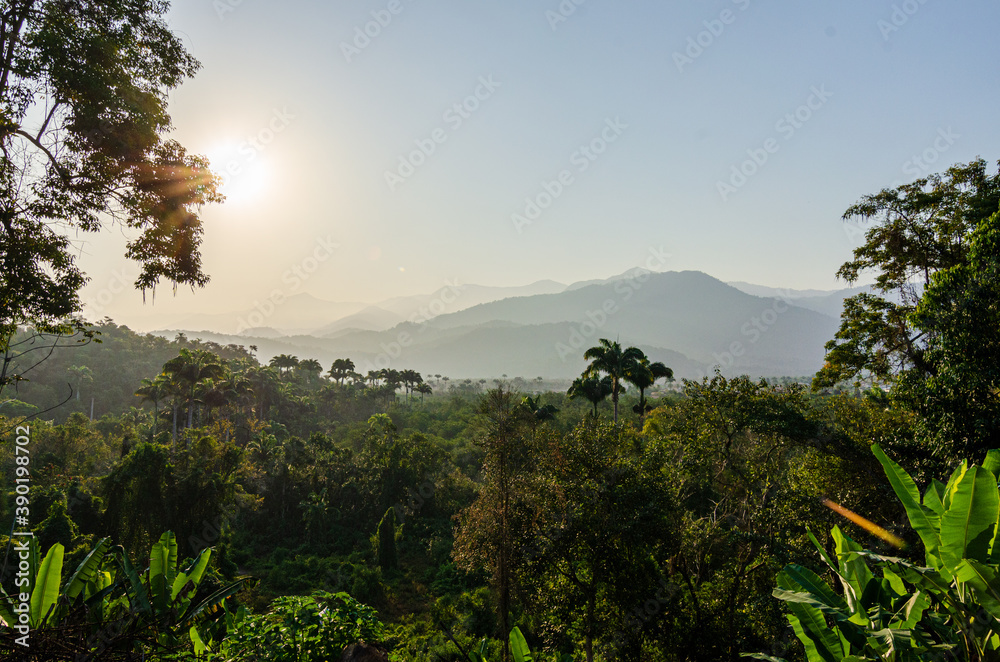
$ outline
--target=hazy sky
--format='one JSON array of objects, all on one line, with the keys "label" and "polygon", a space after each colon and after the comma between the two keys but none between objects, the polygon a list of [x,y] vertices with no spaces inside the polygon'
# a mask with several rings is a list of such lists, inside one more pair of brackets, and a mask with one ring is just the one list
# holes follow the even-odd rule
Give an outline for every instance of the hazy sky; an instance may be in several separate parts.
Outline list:
[{"label": "hazy sky", "polygon": [[645,263],[652,249],[670,253],[663,270],[699,269],[721,279],[800,288],[836,289],[835,271],[859,242],[839,218],[861,195],[981,156],[994,163],[1000,157],[999,6],[995,0],[698,1],[514,0],[479,2],[388,0],[333,2],[246,0],[177,0],[169,22],[204,68],[172,94],[173,135],[191,151],[209,155],[217,172],[226,173],[228,203],[205,208],[204,264],[213,282],[195,294],[161,288],[152,307],[128,287],[138,270],[121,257],[124,238],[116,231],[88,240],[80,262],[93,280],[84,293],[91,318],[106,315],[139,328],[185,312],[239,310],[277,290],[341,301],[369,301],[436,290],[447,281],[516,286],[543,279],[568,282],[612,275]]}]

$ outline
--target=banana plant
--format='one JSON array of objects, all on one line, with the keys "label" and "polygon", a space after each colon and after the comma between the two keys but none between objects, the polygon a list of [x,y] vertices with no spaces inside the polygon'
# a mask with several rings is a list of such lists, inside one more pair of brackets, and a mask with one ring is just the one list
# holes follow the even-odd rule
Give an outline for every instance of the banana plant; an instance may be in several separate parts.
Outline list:
[{"label": "banana plant", "polygon": [[[526,640],[519,628],[515,626],[510,632],[509,637],[511,652],[515,662],[541,662],[540,658],[536,658],[531,652]],[[486,652],[486,640],[481,643],[479,651],[474,650],[470,652],[469,656],[473,662],[489,662],[485,656]],[[573,662],[573,657],[569,655],[563,655],[559,657],[559,662]]]},{"label": "banana plant", "polygon": [[[868,552],[834,526],[835,557],[830,557],[811,533],[810,537],[841,587],[840,594],[827,586],[819,576],[802,566],[790,564],[779,574],[773,596],[786,602],[789,623],[804,647],[809,662],[848,662],[876,660],[902,662],[946,659],[967,662],[1000,659],[1000,494],[996,477],[1000,469],[1000,451],[991,451],[982,466],[970,466],[965,461],[956,469],[946,485],[933,480],[922,496],[912,478],[876,445],[872,447],[924,548],[924,564]],[[763,654],[743,654],[756,659],[780,660]]]},{"label": "banana plant", "polygon": [[[28,593],[30,597],[30,627],[34,629],[60,622],[74,604],[82,600],[86,601],[109,585],[109,575],[98,572],[110,545],[107,538],[103,539],[91,550],[64,584],[61,583],[64,555],[64,547],[59,542],[53,545],[42,560],[38,560],[38,545],[35,537],[29,540],[29,576]],[[13,596],[8,595],[0,589],[0,617],[9,622],[14,604]]]},{"label": "banana plant", "polygon": [[[61,628],[73,624],[89,647],[106,645],[95,641],[106,639],[110,633],[145,633],[154,638],[161,647],[172,648],[181,646],[184,639],[189,637],[196,650],[200,642],[196,626],[211,616],[225,600],[242,588],[242,580],[223,587],[198,602],[194,601],[210,560],[211,549],[205,549],[182,571],[178,570],[176,541],[173,533],[167,532],[151,548],[148,568],[140,573],[132,565],[121,547],[112,547],[109,538],[100,539],[65,582],[61,583],[64,549],[60,543],[54,544],[39,562],[37,541],[32,538],[29,544],[30,627],[43,637],[46,628]],[[9,623],[16,623],[15,596],[8,596],[0,586],[0,618]]]}]

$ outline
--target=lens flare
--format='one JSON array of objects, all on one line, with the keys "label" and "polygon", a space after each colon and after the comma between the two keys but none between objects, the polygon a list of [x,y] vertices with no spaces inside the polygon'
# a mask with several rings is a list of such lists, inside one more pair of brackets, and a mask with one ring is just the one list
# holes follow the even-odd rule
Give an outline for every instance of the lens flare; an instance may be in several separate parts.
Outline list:
[{"label": "lens flare", "polygon": [[900,549],[906,548],[906,544],[904,541],[883,528],[846,508],[828,499],[824,498],[821,502],[827,507],[848,519],[854,523],[890,544]]}]

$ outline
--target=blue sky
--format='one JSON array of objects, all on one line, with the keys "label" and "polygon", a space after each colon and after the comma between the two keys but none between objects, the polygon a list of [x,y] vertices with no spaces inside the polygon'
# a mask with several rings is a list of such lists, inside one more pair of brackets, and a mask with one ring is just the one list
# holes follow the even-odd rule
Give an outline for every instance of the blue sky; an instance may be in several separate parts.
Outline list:
[{"label": "blue sky", "polygon": [[[141,295],[110,285],[136,271],[120,256],[123,237],[113,232],[89,242],[80,261],[93,279],[83,297],[93,303],[104,292],[100,312],[141,327],[187,312],[239,309],[277,289],[341,301],[369,301],[435,290],[449,280],[490,285],[517,285],[547,278],[564,282],[610,276],[644,263],[651,248],[670,252],[667,270],[697,269],[724,279],[798,288],[836,289],[835,271],[859,241],[840,222],[841,213],[862,195],[981,156],[994,163],[1000,158],[1000,127],[997,122],[1000,6],[995,1],[819,2],[732,0],[661,2],[593,0],[476,2],[405,0],[328,2],[245,0],[182,0],[173,3],[169,22],[204,68],[170,96],[175,137],[192,151],[210,155],[217,171],[228,172],[228,203],[205,209],[204,261],[213,283],[198,294],[158,292],[155,307],[143,306]],[[307,270],[303,279],[286,277],[295,268]]]}]

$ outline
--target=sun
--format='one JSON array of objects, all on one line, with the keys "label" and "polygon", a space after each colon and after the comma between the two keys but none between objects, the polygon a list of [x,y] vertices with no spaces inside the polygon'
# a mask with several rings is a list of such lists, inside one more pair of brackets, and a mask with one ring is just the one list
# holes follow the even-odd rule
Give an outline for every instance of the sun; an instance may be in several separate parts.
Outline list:
[{"label": "sun", "polygon": [[273,178],[271,169],[263,153],[251,150],[241,149],[241,145],[229,143],[217,146],[207,153],[213,172],[221,178],[222,182],[218,191],[227,197],[225,204],[231,206],[240,206],[259,201],[266,193]]}]

